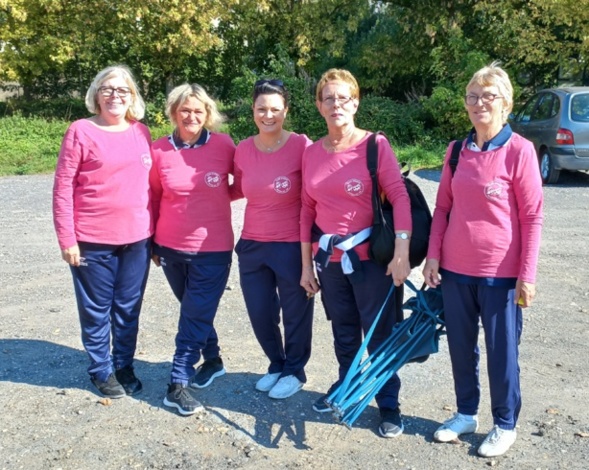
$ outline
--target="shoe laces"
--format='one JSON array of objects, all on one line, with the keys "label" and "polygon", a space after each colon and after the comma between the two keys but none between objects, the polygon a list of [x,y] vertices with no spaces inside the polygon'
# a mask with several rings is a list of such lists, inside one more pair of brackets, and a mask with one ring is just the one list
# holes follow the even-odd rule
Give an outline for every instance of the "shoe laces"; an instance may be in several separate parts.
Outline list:
[{"label": "shoe laces", "polygon": [[493,445],[497,443],[501,438],[504,432],[504,430],[495,425],[489,435],[487,439],[486,439],[489,444]]},{"label": "shoe laces", "polygon": [[444,423],[444,427],[446,428],[450,428],[454,425],[459,423],[468,421],[466,417],[463,415],[459,413],[455,413],[455,415],[446,422]]},{"label": "shoe laces", "polygon": [[176,398],[180,400],[180,399],[184,401],[195,402],[194,398],[189,392],[187,387],[181,387],[176,390],[175,393]]}]

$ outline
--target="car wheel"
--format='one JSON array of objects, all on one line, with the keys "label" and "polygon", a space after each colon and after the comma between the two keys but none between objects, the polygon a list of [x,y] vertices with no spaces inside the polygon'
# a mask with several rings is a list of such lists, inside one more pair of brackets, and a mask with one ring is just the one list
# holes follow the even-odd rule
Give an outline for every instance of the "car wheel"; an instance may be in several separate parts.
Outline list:
[{"label": "car wheel", "polygon": [[555,184],[558,180],[560,173],[560,169],[556,169],[554,166],[553,160],[548,151],[544,149],[540,162],[540,168],[542,180],[544,184]]}]

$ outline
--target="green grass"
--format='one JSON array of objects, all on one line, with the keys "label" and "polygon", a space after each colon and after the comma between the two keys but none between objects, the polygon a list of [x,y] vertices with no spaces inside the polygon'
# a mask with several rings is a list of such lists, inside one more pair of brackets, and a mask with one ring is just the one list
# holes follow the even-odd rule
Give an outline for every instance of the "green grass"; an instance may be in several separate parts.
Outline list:
[{"label": "green grass", "polygon": [[[54,170],[62,139],[70,122],[56,120],[46,120],[38,118],[27,118],[17,115],[0,118],[0,176],[50,173]],[[394,146],[399,161],[404,161],[411,164],[412,169],[440,167],[447,145],[428,143],[424,146]],[[169,133],[172,129],[168,124],[150,128],[154,140]],[[222,131],[230,133],[230,124]]]}]

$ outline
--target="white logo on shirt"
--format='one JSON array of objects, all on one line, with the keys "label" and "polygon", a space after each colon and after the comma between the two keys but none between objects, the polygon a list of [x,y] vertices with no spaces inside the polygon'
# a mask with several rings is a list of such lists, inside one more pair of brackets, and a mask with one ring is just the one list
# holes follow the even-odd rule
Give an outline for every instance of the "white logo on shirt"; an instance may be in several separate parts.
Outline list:
[{"label": "white logo on shirt", "polygon": [[351,196],[356,197],[361,195],[364,191],[364,185],[361,180],[355,179],[350,179],[344,183],[344,188],[347,193]]},{"label": "white logo on shirt", "polygon": [[289,178],[285,176],[278,176],[274,181],[274,189],[277,193],[282,194],[288,193],[290,191],[291,187],[291,182]]},{"label": "white logo on shirt", "polygon": [[205,183],[210,187],[216,187],[220,186],[222,179],[220,174],[216,172],[207,172],[205,176]]},{"label": "white logo on shirt", "polygon": [[150,170],[152,165],[152,159],[150,154],[142,154],[140,158],[141,160],[142,165],[148,170]]},{"label": "white logo on shirt", "polygon": [[484,189],[486,197],[490,200],[496,200],[501,198],[503,194],[504,190],[504,185],[501,181],[495,180],[486,185]]}]

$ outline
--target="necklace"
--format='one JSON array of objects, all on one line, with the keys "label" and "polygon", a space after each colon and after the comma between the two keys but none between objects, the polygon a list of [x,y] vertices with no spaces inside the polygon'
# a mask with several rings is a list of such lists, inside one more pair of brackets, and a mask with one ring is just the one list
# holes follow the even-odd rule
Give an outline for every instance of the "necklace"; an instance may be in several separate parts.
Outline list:
[{"label": "necklace", "polygon": [[273,152],[282,142],[282,133],[281,131],[280,137],[276,140],[274,144],[270,146],[266,145],[262,140],[260,135],[257,136],[259,145],[263,148],[260,149],[265,152]]},{"label": "necklace", "polygon": [[340,138],[336,140],[332,139],[329,135],[326,137],[328,145],[327,150],[333,152],[337,151],[339,146],[341,146],[344,140],[348,139],[348,144],[352,141],[355,134],[356,128],[352,127],[350,130],[343,134]]}]

